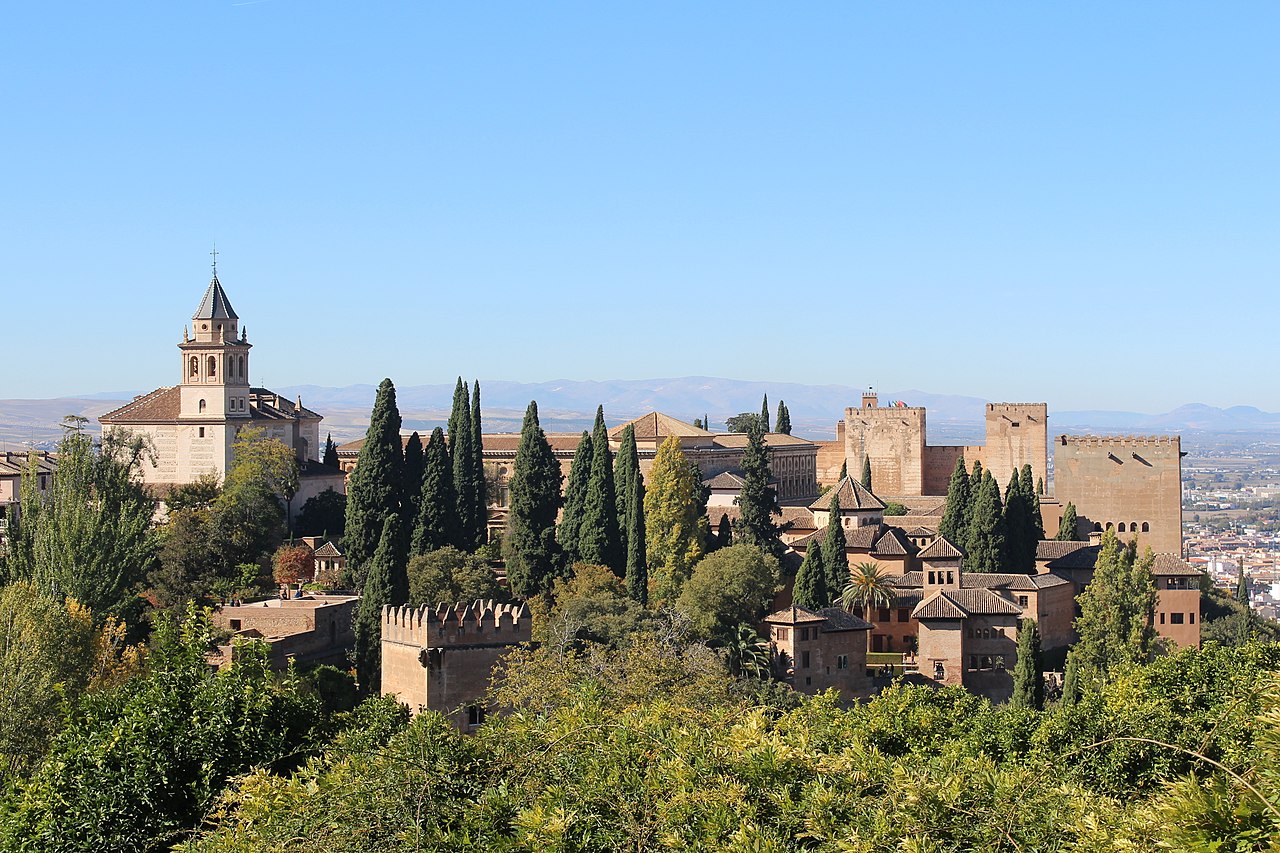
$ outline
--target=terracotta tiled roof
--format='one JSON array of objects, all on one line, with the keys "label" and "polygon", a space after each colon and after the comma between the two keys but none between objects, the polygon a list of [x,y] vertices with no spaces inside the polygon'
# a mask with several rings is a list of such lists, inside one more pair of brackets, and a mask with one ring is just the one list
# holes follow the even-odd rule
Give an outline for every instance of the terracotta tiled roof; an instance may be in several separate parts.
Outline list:
[{"label": "terracotta tiled roof", "polygon": [[764,621],[773,624],[791,624],[821,622],[826,621],[825,617],[807,609],[795,606],[791,606],[765,617]]},{"label": "terracotta tiled roof", "polygon": [[875,543],[872,550],[872,554],[888,556],[908,556],[916,550],[910,542],[905,540],[904,534],[896,528],[890,527]]},{"label": "terracotta tiled roof", "polygon": [[937,535],[937,529],[924,526],[917,526],[905,531],[907,536],[920,538],[931,537]]},{"label": "terracotta tiled roof", "polygon": [[940,534],[932,543],[917,555],[921,560],[934,559],[956,559],[965,557],[965,552]]},{"label": "terracotta tiled roof", "polygon": [[32,455],[35,456],[37,474],[53,474],[56,470],[56,455],[45,451],[1,451],[0,456],[0,476],[20,476],[29,470]]},{"label": "terracotta tiled roof", "polygon": [[809,510],[829,510],[833,494],[838,496],[839,505],[842,510],[883,510],[886,505],[868,489],[859,482],[850,477],[846,476],[830,490],[809,504]]},{"label": "terracotta tiled roof", "polygon": [[176,421],[180,413],[181,399],[179,386],[172,386],[157,389],[147,394],[138,396],[125,405],[99,417],[99,422],[105,424],[146,423]]},{"label": "terracotta tiled roof", "polygon": [[826,624],[821,627],[823,633],[832,632],[862,630],[869,630],[873,628],[872,624],[840,608],[834,607],[821,608],[816,612],[826,620]]},{"label": "terracotta tiled roof", "polygon": [[710,437],[712,433],[688,423],[656,411],[616,426],[609,431],[609,438],[619,441],[625,428],[629,424],[633,426],[636,439],[653,440],[664,439],[670,436],[695,436]]},{"label": "terracotta tiled roof", "polygon": [[[886,532],[886,528],[880,525],[868,525],[860,527],[844,529],[846,541],[846,549],[870,552]],[[814,541],[820,543],[824,541],[826,534],[826,525],[812,533],[789,543],[791,547],[805,548]]]},{"label": "terracotta tiled roof", "polygon": [[313,552],[316,557],[342,557],[343,555],[332,541],[328,541]]},{"label": "terracotta tiled roof", "polygon": [[702,482],[704,486],[714,489],[740,489],[744,484],[743,477],[735,473],[726,471],[718,474],[712,478]]},{"label": "terracotta tiled roof", "polygon": [[[765,433],[764,438],[765,445],[771,448],[788,447],[811,447],[816,451],[817,445],[805,439],[780,433]],[[716,433],[714,437],[714,443],[719,446],[731,448],[741,448],[747,445],[748,435],[744,433]]]},{"label": "terracotta tiled roof", "polygon": [[[1011,573],[993,573],[963,572],[961,576],[962,589],[1005,589],[1018,591],[1029,590],[1036,590],[1068,584],[1069,580],[1050,573],[1034,575]],[[911,571],[894,580],[895,585],[901,588],[921,588],[924,584],[924,573],[920,571]]]},{"label": "terracotta tiled roof", "polygon": [[1152,575],[1165,576],[1201,576],[1201,571],[1195,568],[1176,555],[1169,553],[1160,553],[1155,555],[1155,559],[1152,571]]},{"label": "terracotta tiled roof", "polygon": [[1045,566],[1051,570],[1082,570],[1093,569],[1101,546],[1085,543],[1076,543],[1084,546],[1069,551],[1062,556],[1050,559]]},{"label": "terracotta tiled roof", "polygon": [[[487,453],[509,453],[514,454],[518,449],[520,438],[520,433],[494,433],[482,435],[483,451]],[[545,436],[554,453],[573,455],[581,439],[581,433],[546,433]]]},{"label": "terracotta tiled roof", "polygon": [[926,619],[944,619],[961,620],[968,617],[969,613],[958,605],[942,592],[938,591],[920,603],[913,611],[911,616],[917,620]]},{"label": "terracotta tiled roof", "polygon": [[250,414],[253,419],[278,420],[283,419],[291,420],[296,417],[304,419],[322,419],[319,414],[301,405],[299,401],[290,400],[266,388],[255,387],[250,389]]},{"label": "terracotta tiled roof", "polygon": [[1037,543],[1036,561],[1047,561],[1061,558],[1082,548],[1089,547],[1089,543],[1081,541],[1041,540]]}]

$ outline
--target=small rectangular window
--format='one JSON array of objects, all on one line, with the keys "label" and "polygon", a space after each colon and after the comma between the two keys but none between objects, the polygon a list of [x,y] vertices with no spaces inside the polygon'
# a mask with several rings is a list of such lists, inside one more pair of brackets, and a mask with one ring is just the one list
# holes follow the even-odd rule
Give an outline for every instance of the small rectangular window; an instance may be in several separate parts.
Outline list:
[{"label": "small rectangular window", "polygon": [[1028,596],[1024,595],[1019,595],[1017,598],[1019,606],[1023,607],[1027,607],[1029,602]]},{"label": "small rectangular window", "polygon": [[1163,625],[1164,623],[1165,625],[1165,613],[1161,612],[1159,615],[1159,623]]},{"label": "small rectangular window", "polygon": [[837,657],[836,668],[839,670],[848,669],[848,655],[838,655]]},{"label": "small rectangular window", "polygon": [[1180,612],[1175,613],[1170,613],[1170,620],[1171,624],[1184,624],[1184,614]]},{"label": "small rectangular window", "polygon": [[801,666],[806,669],[810,668],[810,651],[806,650],[802,652],[802,662]]},{"label": "small rectangular window", "polygon": [[779,627],[775,629],[776,634],[775,635],[776,639],[780,641],[784,641],[788,639],[789,629],[784,627]]},{"label": "small rectangular window", "polygon": [[198,438],[205,438],[205,427],[198,427]]},{"label": "small rectangular window", "polygon": [[242,620],[238,619],[230,619],[230,630],[235,631],[241,630]]},{"label": "small rectangular window", "polygon": [[899,622],[908,622],[910,618],[910,612],[908,608],[898,608],[898,614],[897,618]]},{"label": "small rectangular window", "polygon": [[1193,612],[1187,615],[1189,615],[1189,620],[1190,624],[1195,624],[1196,614]]}]

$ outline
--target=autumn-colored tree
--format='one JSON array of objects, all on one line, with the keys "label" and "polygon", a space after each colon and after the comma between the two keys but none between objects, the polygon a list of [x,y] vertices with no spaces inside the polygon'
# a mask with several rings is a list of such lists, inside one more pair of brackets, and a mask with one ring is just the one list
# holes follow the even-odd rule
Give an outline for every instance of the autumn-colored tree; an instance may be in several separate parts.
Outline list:
[{"label": "autumn-colored tree", "polygon": [[304,545],[296,544],[286,544],[278,548],[272,558],[273,578],[277,584],[290,584],[310,581],[315,575],[315,560],[313,551]]},{"label": "autumn-colored tree", "polygon": [[649,574],[656,599],[674,600],[689,577],[693,566],[704,554],[700,518],[696,510],[695,491],[698,486],[677,437],[671,436],[661,445],[654,458],[643,500]]}]

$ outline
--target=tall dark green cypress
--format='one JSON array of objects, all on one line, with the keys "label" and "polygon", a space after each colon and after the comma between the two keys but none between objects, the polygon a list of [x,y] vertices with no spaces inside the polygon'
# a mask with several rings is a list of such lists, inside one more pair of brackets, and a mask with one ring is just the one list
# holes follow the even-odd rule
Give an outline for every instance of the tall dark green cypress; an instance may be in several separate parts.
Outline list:
[{"label": "tall dark green cypress", "polygon": [[474,464],[473,433],[468,389],[459,377],[454,399],[454,410],[450,418],[449,448],[451,456],[454,490],[456,494],[458,525],[455,546],[464,551],[474,551],[478,544],[476,534],[478,528],[477,503],[478,486]]},{"label": "tall dark green cypress", "polygon": [[760,417],[763,431],[767,433],[771,431],[770,422],[770,416],[767,393],[764,394]]},{"label": "tall dark green cypress", "polygon": [[323,464],[333,467],[339,467],[340,463],[336,446],[333,442],[331,432],[327,436],[322,458]]},{"label": "tall dark green cypress", "polygon": [[648,605],[648,579],[646,538],[644,516],[644,488],[643,481],[637,470],[630,479],[632,496],[627,503],[626,527],[627,533],[627,549],[625,581],[629,596],[642,605]]},{"label": "tall dark green cypress", "polygon": [[406,521],[407,534],[412,535],[412,524],[416,520],[421,500],[421,489],[425,466],[424,448],[419,434],[415,430],[404,444],[403,493],[404,498],[403,517]]},{"label": "tall dark green cypress", "polygon": [[842,466],[839,473],[838,482],[841,482],[848,477],[848,473],[847,458],[842,461]]},{"label": "tall dark green cypress", "polygon": [[402,502],[404,457],[400,436],[401,418],[397,405],[394,385],[389,378],[380,382],[370,418],[370,424],[354,470],[348,481],[344,546],[349,568],[358,588],[362,588],[366,573],[366,564],[374,557],[387,517],[400,511]]},{"label": "tall dark green cypress", "polygon": [[952,472],[948,487],[944,512],[938,528],[938,534],[953,543],[962,543],[966,534],[970,503],[969,478],[966,464],[963,456],[959,456]]},{"label": "tall dark green cypress", "polygon": [[1007,557],[1007,542],[1000,491],[1000,487],[990,473],[984,471],[970,522],[965,548],[966,552],[965,570],[977,572],[1000,572],[1005,570]]},{"label": "tall dark green cypress", "polygon": [[1245,565],[1243,556],[1241,556],[1239,564],[1236,593],[1236,600],[1245,606],[1247,612],[1251,613],[1251,601],[1249,591],[1248,580],[1245,571]]},{"label": "tall dark green cypress", "polygon": [[632,424],[626,424],[621,435],[619,450],[614,461],[614,480],[617,502],[617,516],[620,521],[622,549],[627,553],[629,542],[629,534],[627,520],[633,493],[631,485],[633,477],[640,477],[638,453]]},{"label": "tall dark green cypress", "polygon": [[408,582],[406,564],[400,543],[405,539],[398,514],[392,512],[384,523],[377,549],[368,564],[368,570],[362,590],[362,597],[354,624],[357,679],[361,690],[367,695],[377,695],[381,688],[381,628],[383,607],[387,605],[398,606],[408,602]]},{"label": "tall dark green cypress", "polygon": [[473,473],[476,483],[475,506],[475,522],[474,539],[476,547],[486,544],[488,537],[488,491],[483,458],[483,436],[480,399],[480,384],[476,379],[472,399],[471,424],[472,429]]},{"label": "tall dark green cypress", "polygon": [[557,538],[568,566],[582,560],[579,544],[579,535],[593,456],[592,438],[589,432],[584,430],[572,461],[564,497],[564,509],[557,532]]},{"label": "tall dark green cypress", "polygon": [[1077,537],[1078,518],[1076,509],[1073,503],[1069,502],[1066,507],[1060,520],[1059,530],[1056,539],[1060,541],[1075,541]]},{"label": "tall dark green cypress", "polygon": [[823,560],[823,549],[816,539],[811,539],[802,562],[796,574],[793,589],[793,605],[811,610],[824,607],[831,603],[838,593],[832,593],[827,587],[827,572]]},{"label": "tall dark green cypress", "polygon": [[714,547],[719,548],[728,547],[733,544],[733,539],[732,526],[727,513],[723,513],[718,523],[716,534],[714,538]]},{"label": "tall dark green cypress", "polygon": [[[1040,493],[1032,481],[1033,474],[1030,464],[1023,464],[1020,474],[1020,484],[1027,503],[1030,517],[1030,534],[1033,542],[1037,544],[1046,538],[1040,501]],[[1034,565],[1035,548],[1031,548],[1031,555],[1032,562]]]},{"label": "tall dark green cypress", "polygon": [[869,490],[874,491],[872,487],[872,470],[869,455],[864,455],[863,462],[863,466],[860,481],[863,486]]},{"label": "tall dark green cypress", "polygon": [[973,469],[970,474],[969,484],[970,510],[979,495],[982,484],[983,476],[983,468],[980,460],[975,460]]},{"label": "tall dark green cypress", "polygon": [[555,540],[555,522],[561,503],[562,474],[559,463],[539,423],[536,402],[531,402],[526,411],[510,482],[510,503],[507,532],[502,543],[510,587],[516,598],[527,598],[536,594],[549,592],[558,570],[559,550]]},{"label": "tall dark green cypress", "polygon": [[438,427],[433,430],[424,452],[424,469],[421,486],[418,512],[415,521],[410,552],[414,555],[421,555],[455,543],[458,539],[457,524],[457,501],[453,486],[452,468],[443,430]]},{"label": "tall dark green cypress", "polygon": [[774,489],[770,485],[769,451],[764,439],[764,433],[760,422],[755,422],[747,432],[748,439],[740,464],[743,474],[743,483],[739,495],[735,500],[740,509],[739,518],[734,522],[735,542],[753,545],[780,559],[784,548],[779,538],[779,529],[774,520],[774,515],[780,515],[780,510]]},{"label": "tall dark green cypress", "polygon": [[592,436],[592,465],[582,512],[582,520],[578,536],[579,551],[584,562],[606,566],[620,576],[624,573],[626,556],[621,546],[621,536],[613,474],[613,460],[601,405],[598,409]]},{"label": "tall dark green cypress", "polygon": [[1023,491],[1018,471],[1014,470],[1005,492],[1004,515],[1006,538],[1006,552],[1008,556],[1007,571],[1029,573],[1034,572],[1034,559],[1037,540],[1033,539],[1034,534],[1031,526],[1029,502],[1026,495]]},{"label": "tall dark green cypress", "polygon": [[826,584],[833,598],[839,596],[850,579],[849,565],[846,550],[847,542],[841,519],[838,489],[835,489],[830,502],[828,523],[823,545],[823,561],[826,574]]},{"label": "tall dark green cypress", "polygon": [[792,427],[788,409],[784,401],[780,400],[778,406],[778,411],[775,426],[775,430],[777,433],[790,435]]},{"label": "tall dark green cypress", "polygon": [[1044,706],[1044,685],[1041,661],[1041,642],[1037,623],[1029,618],[1020,621],[1017,649],[1017,659],[1015,664],[1013,693],[1010,702],[1012,707],[1042,710]]}]

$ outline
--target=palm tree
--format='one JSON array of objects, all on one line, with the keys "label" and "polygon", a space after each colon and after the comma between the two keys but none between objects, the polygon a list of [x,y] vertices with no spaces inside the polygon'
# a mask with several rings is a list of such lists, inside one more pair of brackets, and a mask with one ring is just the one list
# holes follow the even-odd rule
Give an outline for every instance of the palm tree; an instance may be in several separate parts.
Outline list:
[{"label": "palm tree", "polygon": [[739,624],[734,634],[725,645],[724,652],[726,663],[732,674],[739,677],[760,679],[767,678],[770,672],[770,651],[768,643],[761,639],[754,628],[746,624]]},{"label": "palm tree", "polygon": [[841,593],[840,604],[845,611],[852,611],[857,608],[861,608],[865,614],[872,607],[889,607],[894,599],[895,588],[890,581],[890,577],[878,563],[864,562],[850,568],[850,579]]}]

